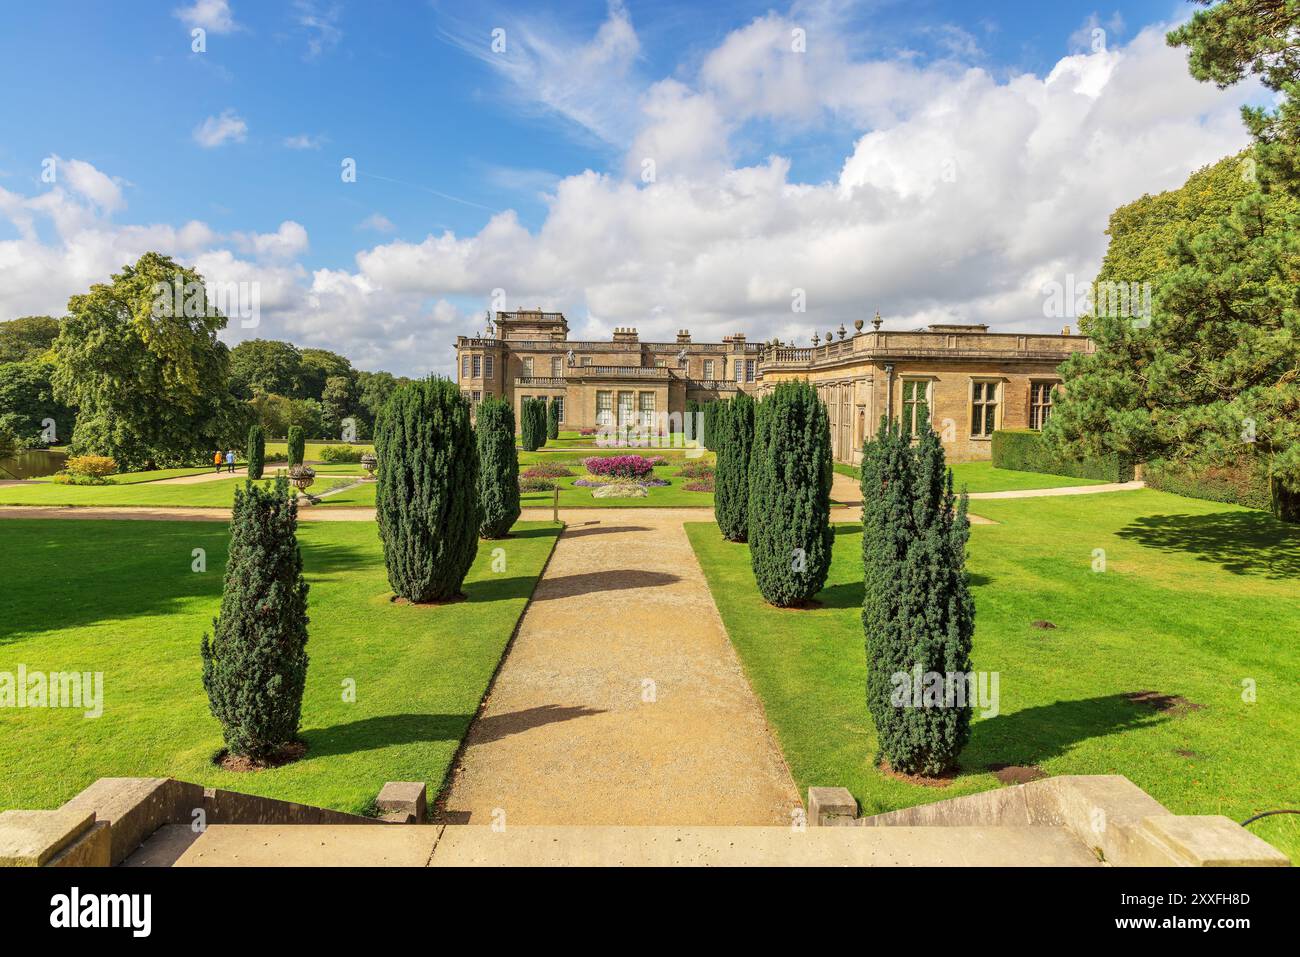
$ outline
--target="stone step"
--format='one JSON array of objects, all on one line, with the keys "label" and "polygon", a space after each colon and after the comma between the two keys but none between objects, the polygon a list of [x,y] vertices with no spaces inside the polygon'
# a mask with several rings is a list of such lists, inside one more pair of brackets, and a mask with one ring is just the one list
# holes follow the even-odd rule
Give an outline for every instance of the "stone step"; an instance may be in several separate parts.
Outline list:
[{"label": "stone step", "polygon": [[380,828],[352,825],[212,825],[199,835],[185,825],[172,825],[159,830],[125,862],[125,866],[921,866],[1101,866],[1096,856],[1064,827],[1021,826],[971,827],[810,828],[800,832],[788,827],[563,826],[523,825],[496,831],[489,825],[420,825]]}]

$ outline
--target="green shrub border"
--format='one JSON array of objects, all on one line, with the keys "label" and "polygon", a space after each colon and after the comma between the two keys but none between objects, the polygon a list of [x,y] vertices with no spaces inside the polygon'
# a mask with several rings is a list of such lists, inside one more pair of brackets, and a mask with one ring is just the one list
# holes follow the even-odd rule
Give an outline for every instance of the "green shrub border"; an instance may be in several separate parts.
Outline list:
[{"label": "green shrub border", "polygon": [[1040,432],[1029,430],[997,430],[992,435],[992,463],[995,468],[1059,475],[1121,483],[1133,480],[1135,472],[1133,463],[1113,454],[1098,458],[1072,459],[1061,456],[1050,449],[1043,440]]},{"label": "green shrub border", "polygon": [[1144,468],[1144,477],[1147,487],[1191,498],[1236,505],[1268,511],[1272,509],[1272,493],[1267,482],[1262,480],[1244,466],[1193,468],[1165,462],[1148,463]]}]

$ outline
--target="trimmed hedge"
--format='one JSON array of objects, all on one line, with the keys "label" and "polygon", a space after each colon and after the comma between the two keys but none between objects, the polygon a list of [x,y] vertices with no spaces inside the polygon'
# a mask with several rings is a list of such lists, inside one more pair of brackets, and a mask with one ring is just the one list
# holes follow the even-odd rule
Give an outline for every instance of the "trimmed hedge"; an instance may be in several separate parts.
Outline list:
[{"label": "trimmed hedge", "polygon": [[547,405],[547,425],[546,434],[548,440],[557,440],[559,437],[559,405],[552,399]]},{"label": "trimmed hedge", "polygon": [[995,468],[1077,477],[1118,483],[1132,481],[1134,477],[1134,464],[1114,454],[1094,459],[1071,459],[1054,452],[1043,439],[1041,433],[1033,430],[997,430],[992,435],[992,463]]},{"label": "trimmed hedge", "polygon": [[1151,488],[1192,498],[1238,505],[1267,511],[1272,508],[1272,494],[1268,484],[1245,466],[1195,469],[1170,463],[1150,463],[1144,467],[1144,482]]}]

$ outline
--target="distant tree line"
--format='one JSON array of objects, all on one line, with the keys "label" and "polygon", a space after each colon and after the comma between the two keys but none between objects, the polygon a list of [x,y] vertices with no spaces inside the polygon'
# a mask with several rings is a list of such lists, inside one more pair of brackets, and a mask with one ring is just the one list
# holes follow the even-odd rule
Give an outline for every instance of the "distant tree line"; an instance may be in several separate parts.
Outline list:
[{"label": "distant tree line", "polygon": [[215,448],[244,447],[251,427],[258,424],[269,439],[283,438],[296,425],[310,438],[365,441],[373,435],[376,416],[393,391],[408,378],[355,369],[346,357],[325,349],[300,348],[288,342],[254,339],[229,348],[217,338],[227,319],[205,301],[183,315],[158,314],[154,292],[157,283],[202,282],[202,276],[153,251],[86,293],[70,297],[66,317],[27,316],[0,323],[0,443],[18,449],[70,445],[72,453],[112,456],[124,470],[194,463]]}]

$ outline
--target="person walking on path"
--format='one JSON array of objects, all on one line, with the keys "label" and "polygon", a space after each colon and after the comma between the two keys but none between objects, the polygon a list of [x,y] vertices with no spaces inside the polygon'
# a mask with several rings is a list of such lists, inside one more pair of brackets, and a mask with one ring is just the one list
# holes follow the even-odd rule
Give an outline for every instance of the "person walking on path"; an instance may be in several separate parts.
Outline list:
[{"label": "person walking on path", "polygon": [[235,469],[235,462],[236,456],[235,451],[232,449],[226,452],[225,460],[226,462],[228,472],[234,473]]},{"label": "person walking on path", "polygon": [[212,460],[214,467],[214,471],[219,473],[222,469],[223,460],[223,456],[219,448],[214,454]]}]

